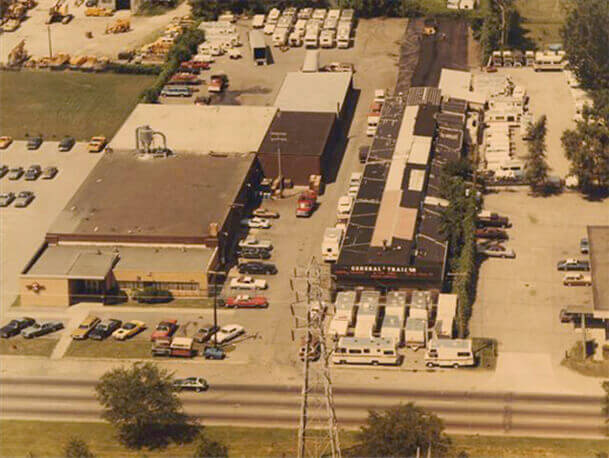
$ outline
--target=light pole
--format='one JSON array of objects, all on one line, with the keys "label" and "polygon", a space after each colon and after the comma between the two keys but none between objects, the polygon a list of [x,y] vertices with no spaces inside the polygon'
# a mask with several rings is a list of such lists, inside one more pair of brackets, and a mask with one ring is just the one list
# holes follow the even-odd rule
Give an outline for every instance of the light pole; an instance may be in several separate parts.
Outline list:
[{"label": "light pole", "polygon": [[[280,193],[280,197],[282,197],[283,189],[283,175],[282,168],[281,155],[280,142],[288,142],[288,137],[286,132],[270,132],[270,141],[273,143],[277,143],[277,149],[278,171],[279,185]],[[278,119],[280,118],[280,114],[278,111],[277,118]]]}]

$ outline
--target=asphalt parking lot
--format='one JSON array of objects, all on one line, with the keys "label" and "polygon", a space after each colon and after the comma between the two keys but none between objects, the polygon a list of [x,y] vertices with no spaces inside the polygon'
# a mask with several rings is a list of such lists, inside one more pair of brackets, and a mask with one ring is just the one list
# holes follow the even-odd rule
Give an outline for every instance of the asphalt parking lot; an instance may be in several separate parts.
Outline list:
[{"label": "asphalt parking lot", "polygon": [[470,327],[472,336],[491,337],[498,339],[499,361],[517,359],[521,367],[517,370],[527,370],[527,356],[531,357],[530,363],[534,365],[537,357],[541,358],[552,367],[556,367],[578,336],[573,330],[571,324],[560,324],[559,310],[567,305],[590,305],[592,300],[592,291],[589,286],[567,287],[562,284],[564,273],[557,271],[556,264],[560,259],[571,258],[587,259],[587,255],[579,254],[579,242],[586,234],[586,225],[609,225],[609,214],[606,202],[590,202],[577,193],[568,192],[558,196],[546,197],[532,197],[528,195],[528,188],[520,188],[489,195],[485,199],[485,208],[509,216],[513,225],[508,231],[510,239],[505,245],[514,249],[516,253],[516,259],[489,259],[482,262]]},{"label": "asphalt parking lot", "polygon": [[0,164],[6,164],[9,168],[21,166],[26,169],[33,164],[39,164],[43,169],[48,166],[55,166],[60,170],[54,179],[48,180],[25,181],[23,177],[15,181],[8,180],[6,175],[0,179],[0,193],[11,192],[32,191],[36,197],[27,208],[15,208],[12,204],[8,207],[0,208],[0,251],[2,252],[0,290],[1,305],[3,311],[12,304],[18,293],[18,275],[34,253],[42,243],[48,227],[102,155],[87,153],[87,143],[76,143],[70,152],[59,152],[57,141],[45,141],[37,151],[27,151],[25,141],[15,141],[5,150],[0,151]]},{"label": "asphalt parking lot", "polygon": [[[126,10],[117,11],[112,17],[85,17],[86,7],[84,3],[77,7],[70,1],[69,12],[75,16],[67,25],[57,21],[50,26],[50,30],[53,53],[64,52],[73,55],[86,55],[105,56],[113,58],[117,57],[118,52],[138,47],[155,39],[155,34],[166,26],[174,16],[183,16],[189,13],[188,3],[184,2],[175,9],[164,14],[156,16],[132,16],[130,12]],[[26,49],[30,55],[37,57],[48,56],[49,51],[48,28],[46,24],[49,8],[54,4],[56,0],[39,0],[36,7],[28,11],[27,18],[16,31],[3,33],[3,45],[0,49],[0,61],[6,62],[8,54],[21,40],[26,39]],[[128,33],[112,34],[104,34],[106,26],[115,22],[117,18],[129,18],[131,22],[131,29]],[[85,37],[85,32],[91,32],[94,36],[90,39]]]}]

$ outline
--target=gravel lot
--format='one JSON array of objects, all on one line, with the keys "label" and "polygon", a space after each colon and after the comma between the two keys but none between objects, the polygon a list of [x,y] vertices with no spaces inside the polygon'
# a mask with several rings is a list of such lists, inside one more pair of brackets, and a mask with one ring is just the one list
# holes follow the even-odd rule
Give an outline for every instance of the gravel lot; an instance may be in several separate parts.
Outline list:
[{"label": "gravel lot", "polygon": [[[124,10],[118,11],[111,17],[86,17],[84,3],[79,7],[75,7],[73,2],[69,2],[69,13],[74,14],[74,19],[68,24],[63,24],[56,22],[50,26],[53,53],[66,52],[72,55],[79,55],[84,54],[116,58],[119,51],[126,50],[139,46],[151,41],[156,33],[164,28],[174,16],[182,16],[189,13],[188,3],[184,2],[174,10],[162,15],[147,17],[131,17],[131,12]],[[29,54],[37,57],[48,56],[49,49],[47,25],[45,24],[49,9],[56,0],[39,0],[36,7],[28,11],[29,16],[16,31],[3,34],[3,45],[0,49],[0,61],[5,62],[11,49],[22,40],[26,39],[26,49]],[[119,34],[105,34],[105,29],[108,24],[114,23],[117,18],[131,18],[131,31]],[[93,39],[87,39],[84,34],[89,31],[93,33]]]}]

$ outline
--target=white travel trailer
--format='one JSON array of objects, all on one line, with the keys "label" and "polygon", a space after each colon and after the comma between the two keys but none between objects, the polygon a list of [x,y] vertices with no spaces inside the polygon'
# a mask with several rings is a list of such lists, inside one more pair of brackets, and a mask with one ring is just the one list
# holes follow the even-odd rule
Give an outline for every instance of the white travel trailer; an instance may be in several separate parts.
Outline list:
[{"label": "white travel trailer", "polygon": [[390,315],[385,314],[382,322],[380,334],[382,338],[394,339],[398,346],[402,346],[404,339],[404,334],[402,324],[403,323],[398,316]]},{"label": "white travel trailer", "polygon": [[278,47],[283,46],[287,44],[288,35],[289,33],[289,29],[287,28],[281,27],[277,27],[274,31],[272,37],[272,42],[273,46]]},{"label": "white travel trailer", "polygon": [[292,47],[299,47],[303,45],[302,35],[295,31],[289,35],[288,42],[288,44]]},{"label": "white travel trailer", "polygon": [[327,262],[333,262],[337,261],[340,251],[340,247],[342,243],[344,235],[343,229],[334,227],[332,227],[325,230],[321,248],[323,260]]},{"label": "white travel trailer", "polygon": [[415,318],[409,316],[406,322],[405,333],[405,343],[407,347],[411,348],[415,351],[426,346],[427,342],[427,320]]},{"label": "white travel trailer", "polygon": [[333,30],[323,30],[320,35],[320,46],[323,48],[333,48],[335,44],[335,31]]},{"label": "white travel trailer", "polygon": [[272,35],[274,32],[276,28],[276,23],[273,23],[267,22],[265,26],[264,25],[263,33],[267,35]]},{"label": "white travel trailer", "polygon": [[355,320],[355,315],[356,291],[342,291],[337,294],[334,306],[335,306],[335,313],[337,314],[342,311],[347,312],[350,318],[349,319],[350,323],[353,324]]},{"label": "white travel trailer", "polygon": [[377,324],[379,313],[378,298],[376,301],[372,300],[365,300],[364,295],[367,291],[363,291],[358,308],[355,329],[354,333],[355,337],[372,337]]},{"label": "white travel trailer", "polygon": [[320,30],[318,25],[315,23],[311,25],[308,25],[305,33],[304,42],[306,48],[310,49],[314,49],[319,47],[319,36]]},{"label": "white travel trailer", "polygon": [[397,344],[393,339],[373,338],[341,337],[332,355],[332,362],[335,364],[357,364],[380,365],[399,365],[400,359],[397,350]]},{"label": "white travel trailer", "polygon": [[433,339],[430,343],[424,359],[427,366],[432,367],[438,366],[441,367],[452,367],[456,368],[460,367],[473,366],[475,361],[472,349],[472,343],[471,339],[456,339],[452,340],[444,339],[439,340]]},{"label": "white travel trailer", "polygon": [[280,10],[276,8],[273,8],[269,13],[267,19],[267,23],[271,23],[276,24],[278,21],[281,14]]},{"label": "white travel trailer", "polygon": [[330,322],[328,332],[331,337],[338,336],[346,336],[348,331],[349,325],[349,321],[347,316],[343,314],[336,314]]},{"label": "white travel trailer", "polygon": [[263,14],[255,14],[252,20],[252,28],[256,29],[263,28],[264,26],[265,19],[265,15]]}]

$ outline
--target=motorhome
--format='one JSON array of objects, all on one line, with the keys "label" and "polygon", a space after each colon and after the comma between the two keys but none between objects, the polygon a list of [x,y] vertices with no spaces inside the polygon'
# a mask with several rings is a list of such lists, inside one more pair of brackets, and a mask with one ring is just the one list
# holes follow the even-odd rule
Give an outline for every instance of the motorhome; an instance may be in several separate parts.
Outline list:
[{"label": "motorhome", "polygon": [[472,349],[472,339],[435,339],[430,342],[429,347],[425,355],[425,362],[428,367],[452,367],[456,368],[461,367],[473,366],[475,361]]},{"label": "motorhome", "polygon": [[252,20],[252,28],[257,29],[263,28],[264,26],[265,19],[265,15],[263,14],[255,14]]},{"label": "motorhome", "polygon": [[289,30],[288,28],[280,27],[282,28],[278,27],[274,30],[272,37],[272,42],[273,46],[278,47],[286,45],[287,43],[288,36]]},{"label": "motorhome", "polygon": [[320,46],[323,48],[333,48],[335,44],[335,31],[333,30],[323,30],[320,35]]},{"label": "motorhome", "polygon": [[406,346],[416,351],[420,348],[424,348],[427,343],[427,320],[416,318],[409,316],[406,321],[405,332],[405,342]]},{"label": "motorhome", "polygon": [[351,28],[351,22],[342,22],[338,24],[337,37],[337,47],[343,49],[348,48],[350,44]]},{"label": "motorhome", "polygon": [[324,233],[324,237],[322,243],[322,257],[325,262],[333,262],[337,261],[340,252],[340,248],[344,235],[344,231],[339,228],[331,227],[326,229]]},{"label": "motorhome", "polygon": [[397,351],[397,343],[392,339],[374,338],[341,337],[332,355],[332,362],[335,364],[357,364],[380,365],[399,365],[400,361],[400,357]]}]

